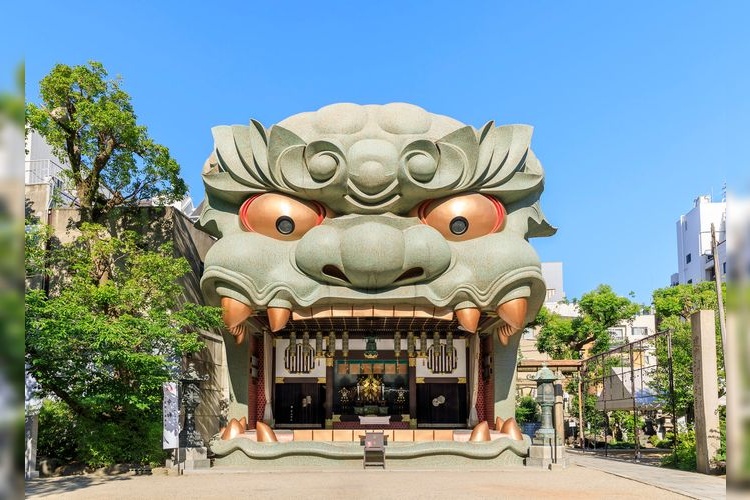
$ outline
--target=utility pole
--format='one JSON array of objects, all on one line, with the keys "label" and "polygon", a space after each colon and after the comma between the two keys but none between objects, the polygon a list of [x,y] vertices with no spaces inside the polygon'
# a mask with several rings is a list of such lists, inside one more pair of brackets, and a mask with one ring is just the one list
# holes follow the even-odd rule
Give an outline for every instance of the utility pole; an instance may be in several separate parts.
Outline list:
[{"label": "utility pole", "polygon": [[718,251],[714,223],[711,223],[711,246],[713,259],[714,263],[715,281],[717,296],[717,303],[719,318],[720,330],[722,342],[722,348],[725,372],[726,370],[726,328],[722,290],[722,285]]}]

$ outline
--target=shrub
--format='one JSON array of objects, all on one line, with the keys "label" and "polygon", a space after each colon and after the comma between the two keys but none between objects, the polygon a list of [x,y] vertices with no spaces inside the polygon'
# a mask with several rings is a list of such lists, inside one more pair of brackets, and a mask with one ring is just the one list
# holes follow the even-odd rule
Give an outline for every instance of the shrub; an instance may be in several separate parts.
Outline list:
[{"label": "shrub", "polygon": [[38,440],[37,452],[40,457],[59,460],[65,462],[76,461],[77,457],[77,440],[78,427],[74,421],[72,413],[66,404],[60,401],[45,399],[39,411]]},{"label": "shrub", "polygon": [[[694,429],[690,429],[686,432],[678,435],[678,441],[675,449],[675,453],[666,456],[662,458],[661,465],[669,467],[675,467],[681,470],[691,471],[695,471],[697,466],[696,459],[696,441]],[[675,465],[675,456],[676,455],[677,462]]]},{"label": "shrub", "polygon": [[166,456],[161,447],[162,437],[162,425],[160,415],[139,415],[131,414],[128,421],[108,422],[95,422],[75,417],[66,404],[60,401],[45,400],[40,411],[38,443],[38,454],[42,457],[58,460],[63,463],[80,462],[92,467],[108,466],[118,463],[149,463],[153,465],[161,464]]},{"label": "shrub", "polygon": [[516,420],[519,424],[535,422],[538,421],[538,406],[536,400],[530,396],[523,396],[517,400],[515,415]]}]

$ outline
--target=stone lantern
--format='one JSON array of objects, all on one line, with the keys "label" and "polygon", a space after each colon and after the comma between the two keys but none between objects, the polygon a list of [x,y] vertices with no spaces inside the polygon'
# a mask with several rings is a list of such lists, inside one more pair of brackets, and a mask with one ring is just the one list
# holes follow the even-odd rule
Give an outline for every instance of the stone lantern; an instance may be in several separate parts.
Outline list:
[{"label": "stone lantern", "polygon": [[529,452],[529,456],[526,460],[526,465],[533,466],[540,466],[544,468],[567,467],[567,461],[564,455],[564,447],[555,438],[555,430],[553,422],[553,410],[555,403],[555,381],[559,378],[544,364],[536,373],[527,377],[537,382],[537,393],[536,400],[541,407],[541,426],[535,434]]},{"label": "stone lantern", "polygon": [[541,408],[541,426],[535,434],[535,440],[538,440],[541,444],[546,441],[554,439],[555,432],[553,422],[553,409],[555,402],[555,390],[554,383],[558,377],[549,369],[545,363],[531,378],[537,382],[537,393],[536,400],[539,404]]},{"label": "stone lantern", "polygon": [[200,376],[197,371],[191,360],[180,378],[182,394],[182,402],[184,410],[185,419],[183,428],[179,435],[180,445],[181,448],[199,448],[204,446],[202,438],[200,434],[195,427],[195,412],[196,408],[201,402],[200,383],[207,380],[209,376]]}]

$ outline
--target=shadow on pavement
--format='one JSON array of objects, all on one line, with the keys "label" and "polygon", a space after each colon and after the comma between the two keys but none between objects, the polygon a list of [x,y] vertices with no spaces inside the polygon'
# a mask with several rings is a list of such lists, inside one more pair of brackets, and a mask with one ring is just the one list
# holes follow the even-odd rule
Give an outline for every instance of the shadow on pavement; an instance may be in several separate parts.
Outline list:
[{"label": "shadow on pavement", "polygon": [[120,481],[125,481],[130,479],[130,477],[122,477],[81,475],[79,476],[71,476],[51,478],[44,478],[27,481],[25,485],[25,490],[26,496],[35,495],[39,496],[54,495],[71,492],[84,488],[86,488],[107,482]]}]

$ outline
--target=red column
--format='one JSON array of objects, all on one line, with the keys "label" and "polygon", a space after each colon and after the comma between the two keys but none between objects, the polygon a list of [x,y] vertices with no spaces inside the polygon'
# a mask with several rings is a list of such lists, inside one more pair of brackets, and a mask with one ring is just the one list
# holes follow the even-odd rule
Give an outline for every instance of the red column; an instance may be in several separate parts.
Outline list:
[{"label": "red column", "polygon": [[[250,335],[248,351],[248,400],[248,411],[247,420],[249,429],[255,429],[257,420],[257,407],[258,385],[258,378],[254,378],[252,375],[252,358],[258,356],[257,351],[258,338],[254,335]],[[260,362],[258,364],[258,375],[260,376],[261,371]]]},{"label": "red column", "polygon": [[485,419],[491,427],[494,427],[495,416],[494,413],[494,376],[493,372],[494,368],[493,351],[493,344],[494,340],[493,335],[489,335],[482,339],[482,350],[481,348],[483,362],[487,357],[489,362],[489,370],[487,370],[488,377],[484,381],[484,395]]}]

